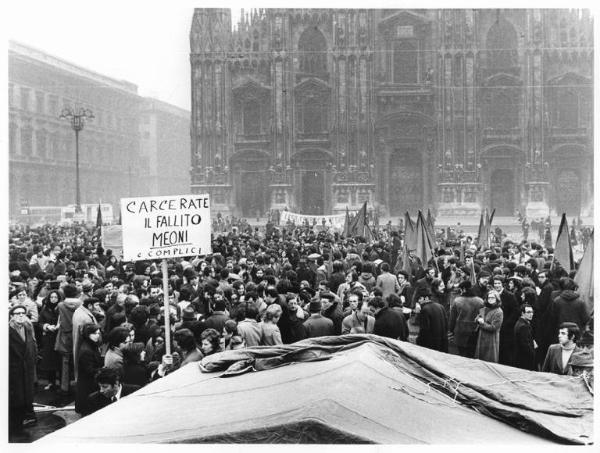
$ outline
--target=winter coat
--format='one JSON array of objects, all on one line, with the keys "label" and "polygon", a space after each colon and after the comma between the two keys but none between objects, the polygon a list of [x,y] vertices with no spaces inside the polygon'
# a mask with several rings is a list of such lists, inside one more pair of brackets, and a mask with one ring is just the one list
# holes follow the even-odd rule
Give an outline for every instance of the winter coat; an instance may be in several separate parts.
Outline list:
[{"label": "winter coat", "polygon": [[405,317],[400,312],[388,307],[384,307],[375,316],[374,334],[404,341],[407,341],[409,332]]},{"label": "winter coat", "polygon": [[114,347],[107,350],[104,359],[104,366],[109,368],[120,369],[123,367],[123,353],[118,347]]},{"label": "winter coat", "polygon": [[269,322],[261,322],[262,328],[262,334],[261,345],[270,346],[279,345],[283,344],[280,331],[277,325]]},{"label": "winter coat", "polygon": [[520,368],[535,371],[535,350],[533,341],[532,328],[529,321],[521,317],[516,321],[514,328],[515,345],[514,366]]},{"label": "winter coat", "polygon": [[56,338],[55,350],[59,352],[59,353],[71,355],[73,351],[72,320],[73,314],[77,308],[81,305],[80,299],[68,298],[58,304],[59,317],[58,319],[59,327],[58,334]]},{"label": "winter coat", "polygon": [[570,290],[563,290],[560,294],[553,302],[550,308],[550,317],[549,322],[554,328],[553,335],[557,334],[560,324],[564,322],[573,322],[578,325],[582,334],[585,330],[586,326],[590,319],[585,302],[579,298],[579,294],[577,292]]},{"label": "winter coat", "polygon": [[454,333],[454,338],[455,344],[459,347],[468,347],[469,341],[477,329],[477,324],[475,321],[480,309],[484,306],[483,300],[478,297],[457,296],[450,308],[449,330]]},{"label": "winter coat", "polygon": [[216,330],[220,334],[222,333],[226,321],[230,319],[230,317],[222,311],[215,311],[205,320],[205,328],[212,328]]},{"label": "winter coat", "polygon": [[[72,324],[73,351],[74,363],[77,363],[78,353],[81,343],[81,334],[82,328],[85,324],[90,323],[96,323],[96,319],[90,310],[81,304],[74,312],[71,320]],[[77,379],[77,370],[75,370],[75,379]]]},{"label": "winter coat", "polygon": [[478,324],[478,339],[474,358],[497,363],[499,359],[500,330],[503,320],[503,313],[500,307],[489,308],[485,307],[480,310],[479,314],[484,317],[484,324]]},{"label": "winter coat", "polygon": [[375,285],[376,281],[375,277],[369,272],[363,272],[359,275],[358,282],[361,284],[365,287],[368,292],[372,290]]},{"label": "winter coat", "polygon": [[103,365],[103,361],[97,344],[95,344],[88,339],[84,339],[81,345],[78,356],[78,361],[76,365],[78,369],[78,377],[76,387],[75,408],[76,412],[86,416],[89,412],[88,401],[88,396],[99,388],[95,381],[95,374]]},{"label": "winter coat", "polygon": [[29,409],[33,401],[35,388],[37,348],[33,327],[29,321],[24,324],[25,334],[25,342],[17,331],[9,323],[9,394],[8,398],[10,407]]},{"label": "winter coat", "polygon": [[247,347],[251,347],[260,345],[261,340],[262,336],[262,325],[255,320],[248,319],[244,319],[238,323],[237,328],[240,335],[245,341]]},{"label": "winter coat", "polygon": [[38,324],[41,332],[41,342],[40,347],[41,361],[39,365],[41,370],[48,371],[60,370],[60,356],[55,349],[56,338],[59,330],[52,331],[48,330],[44,330],[44,325],[48,324],[53,326],[57,325],[59,315],[58,312],[58,308],[53,309],[48,305],[44,305],[40,311]]},{"label": "winter coat", "polygon": [[333,335],[340,335],[342,330],[342,322],[344,318],[343,312],[341,308],[341,303],[335,301],[332,306],[327,309],[322,311],[323,316],[327,317],[327,318],[331,319],[334,325],[334,331]]},{"label": "winter coat", "polygon": [[520,316],[520,311],[519,306],[513,294],[506,290],[503,290],[500,295],[502,312],[503,312],[503,320],[500,332],[500,340],[499,363],[507,365],[511,365],[513,364],[515,344],[514,329],[515,324]]},{"label": "winter coat", "polygon": [[375,324],[375,318],[371,316],[367,315],[364,320],[360,320],[355,312],[353,312],[345,317],[342,322],[342,335],[346,334],[355,333],[373,333]]},{"label": "winter coat", "polygon": [[313,313],[303,324],[306,334],[306,338],[311,338],[323,336],[329,336],[334,334],[334,325],[332,320],[324,316],[319,313]]},{"label": "winter coat", "polygon": [[441,304],[437,302],[429,302],[422,305],[420,316],[420,327],[418,335],[416,339],[416,344],[427,348],[443,352],[448,352],[448,321],[446,312]]},{"label": "winter coat", "polygon": [[389,272],[385,272],[377,277],[376,283],[376,287],[381,289],[383,299],[385,299],[388,295],[392,294],[396,294],[400,289],[400,287],[397,278]]}]

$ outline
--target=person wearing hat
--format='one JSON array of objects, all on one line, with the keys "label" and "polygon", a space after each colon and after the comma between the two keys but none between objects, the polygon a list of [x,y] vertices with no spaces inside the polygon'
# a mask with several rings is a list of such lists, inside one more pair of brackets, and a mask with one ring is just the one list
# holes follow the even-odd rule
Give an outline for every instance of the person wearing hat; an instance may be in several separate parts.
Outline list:
[{"label": "person wearing hat", "polygon": [[37,346],[33,326],[27,316],[27,309],[24,305],[16,304],[9,311],[10,320],[9,325],[9,393],[8,397],[9,403],[9,435],[17,434],[22,431],[26,414],[32,410],[35,387],[35,370],[37,354]]},{"label": "person wearing hat", "polygon": [[454,342],[458,350],[460,356],[473,358],[474,356],[477,339],[477,324],[475,320],[479,311],[483,308],[484,304],[482,299],[474,295],[471,282],[467,280],[460,283],[458,287],[459,293],[450,308],[449,331],[454,335]]},{"label": "person wearing hat", "polygon": [[334,335],[334,324],[332,320],[326,317],[321,314],[322,306],[321,300],[319,295],[316,295],[311,301],[309,305],[309,310],[310,316],[303,324],[306,334],[306,338],[310,338]]}]

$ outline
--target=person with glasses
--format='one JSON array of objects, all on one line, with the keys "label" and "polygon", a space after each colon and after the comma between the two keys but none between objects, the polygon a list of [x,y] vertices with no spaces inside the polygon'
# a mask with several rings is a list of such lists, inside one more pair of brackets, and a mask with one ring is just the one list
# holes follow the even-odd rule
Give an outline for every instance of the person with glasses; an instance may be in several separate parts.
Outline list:
[{"label": "person with glasses", "polygon": [[35,369],[37,353],[37,346],[33,326],[27,315],[27,308],[21,304],[17,304],[9,310],[10,319],[9,326],[9,436],[22,432],[27,413],[33,412],[33,402],[35,386]]},{"label": "person with glasses", "polygon": [[521,307],[521,315],[515,324],[514,328],[515,346],[514,366],[520,368],[528,370],[536,370],[535,361],[535,349],[538,348],[533,336],[531,321],[534,314],[534,310],[532,306],[528,304],[523,304]]}]

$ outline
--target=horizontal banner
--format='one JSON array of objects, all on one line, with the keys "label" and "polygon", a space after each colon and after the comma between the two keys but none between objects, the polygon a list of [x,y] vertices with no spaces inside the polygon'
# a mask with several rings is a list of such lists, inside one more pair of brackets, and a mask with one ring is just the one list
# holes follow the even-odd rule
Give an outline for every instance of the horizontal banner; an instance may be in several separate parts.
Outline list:
[{"label": "horizontal banner", "polygon": [[307,220],[310,225],[312,226],[315,220],[317,225],[321,226],[324,220],[327,226],[339,227],[343,227],[345,218],[345,214],[331,215],[324,216],[310,215],[306,215],[295,213],[287,211],[281,211],[281,217],[280,222],[283,223],[290,221],[297,225],[301,225]]}]

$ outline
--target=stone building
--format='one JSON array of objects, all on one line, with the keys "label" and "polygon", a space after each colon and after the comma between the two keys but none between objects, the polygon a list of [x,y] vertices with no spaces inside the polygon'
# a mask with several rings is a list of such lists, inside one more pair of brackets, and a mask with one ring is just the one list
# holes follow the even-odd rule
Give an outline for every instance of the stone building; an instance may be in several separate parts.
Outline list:
[{"label": "stone building", "polygon": [[391,217],[409,210],[430,206],[440,215],[477,215],[482,207],[496,207],[498,215],[512,215],[517,208],[531,216],[561,213],[591,215],[593,191],[593,24],[589,12],[580,10],[454,10],[262,9],[244,13],[233,28],[230,9],[195,9],[190,33],[192,84],[192,190],[197,193],[211,192],[216,209],[247,216],[282,207],[308,214],[334,213],[359,207],[365,199]]},{"label": "stone building", "polygon": [[141,176],[145,190],[144,196],[187,194],[190,190],[190,112],[159,100],[152,98],[146,98],[141,102],[140,113],[140,134],[142,159],[148,163],[148,172]]}]

